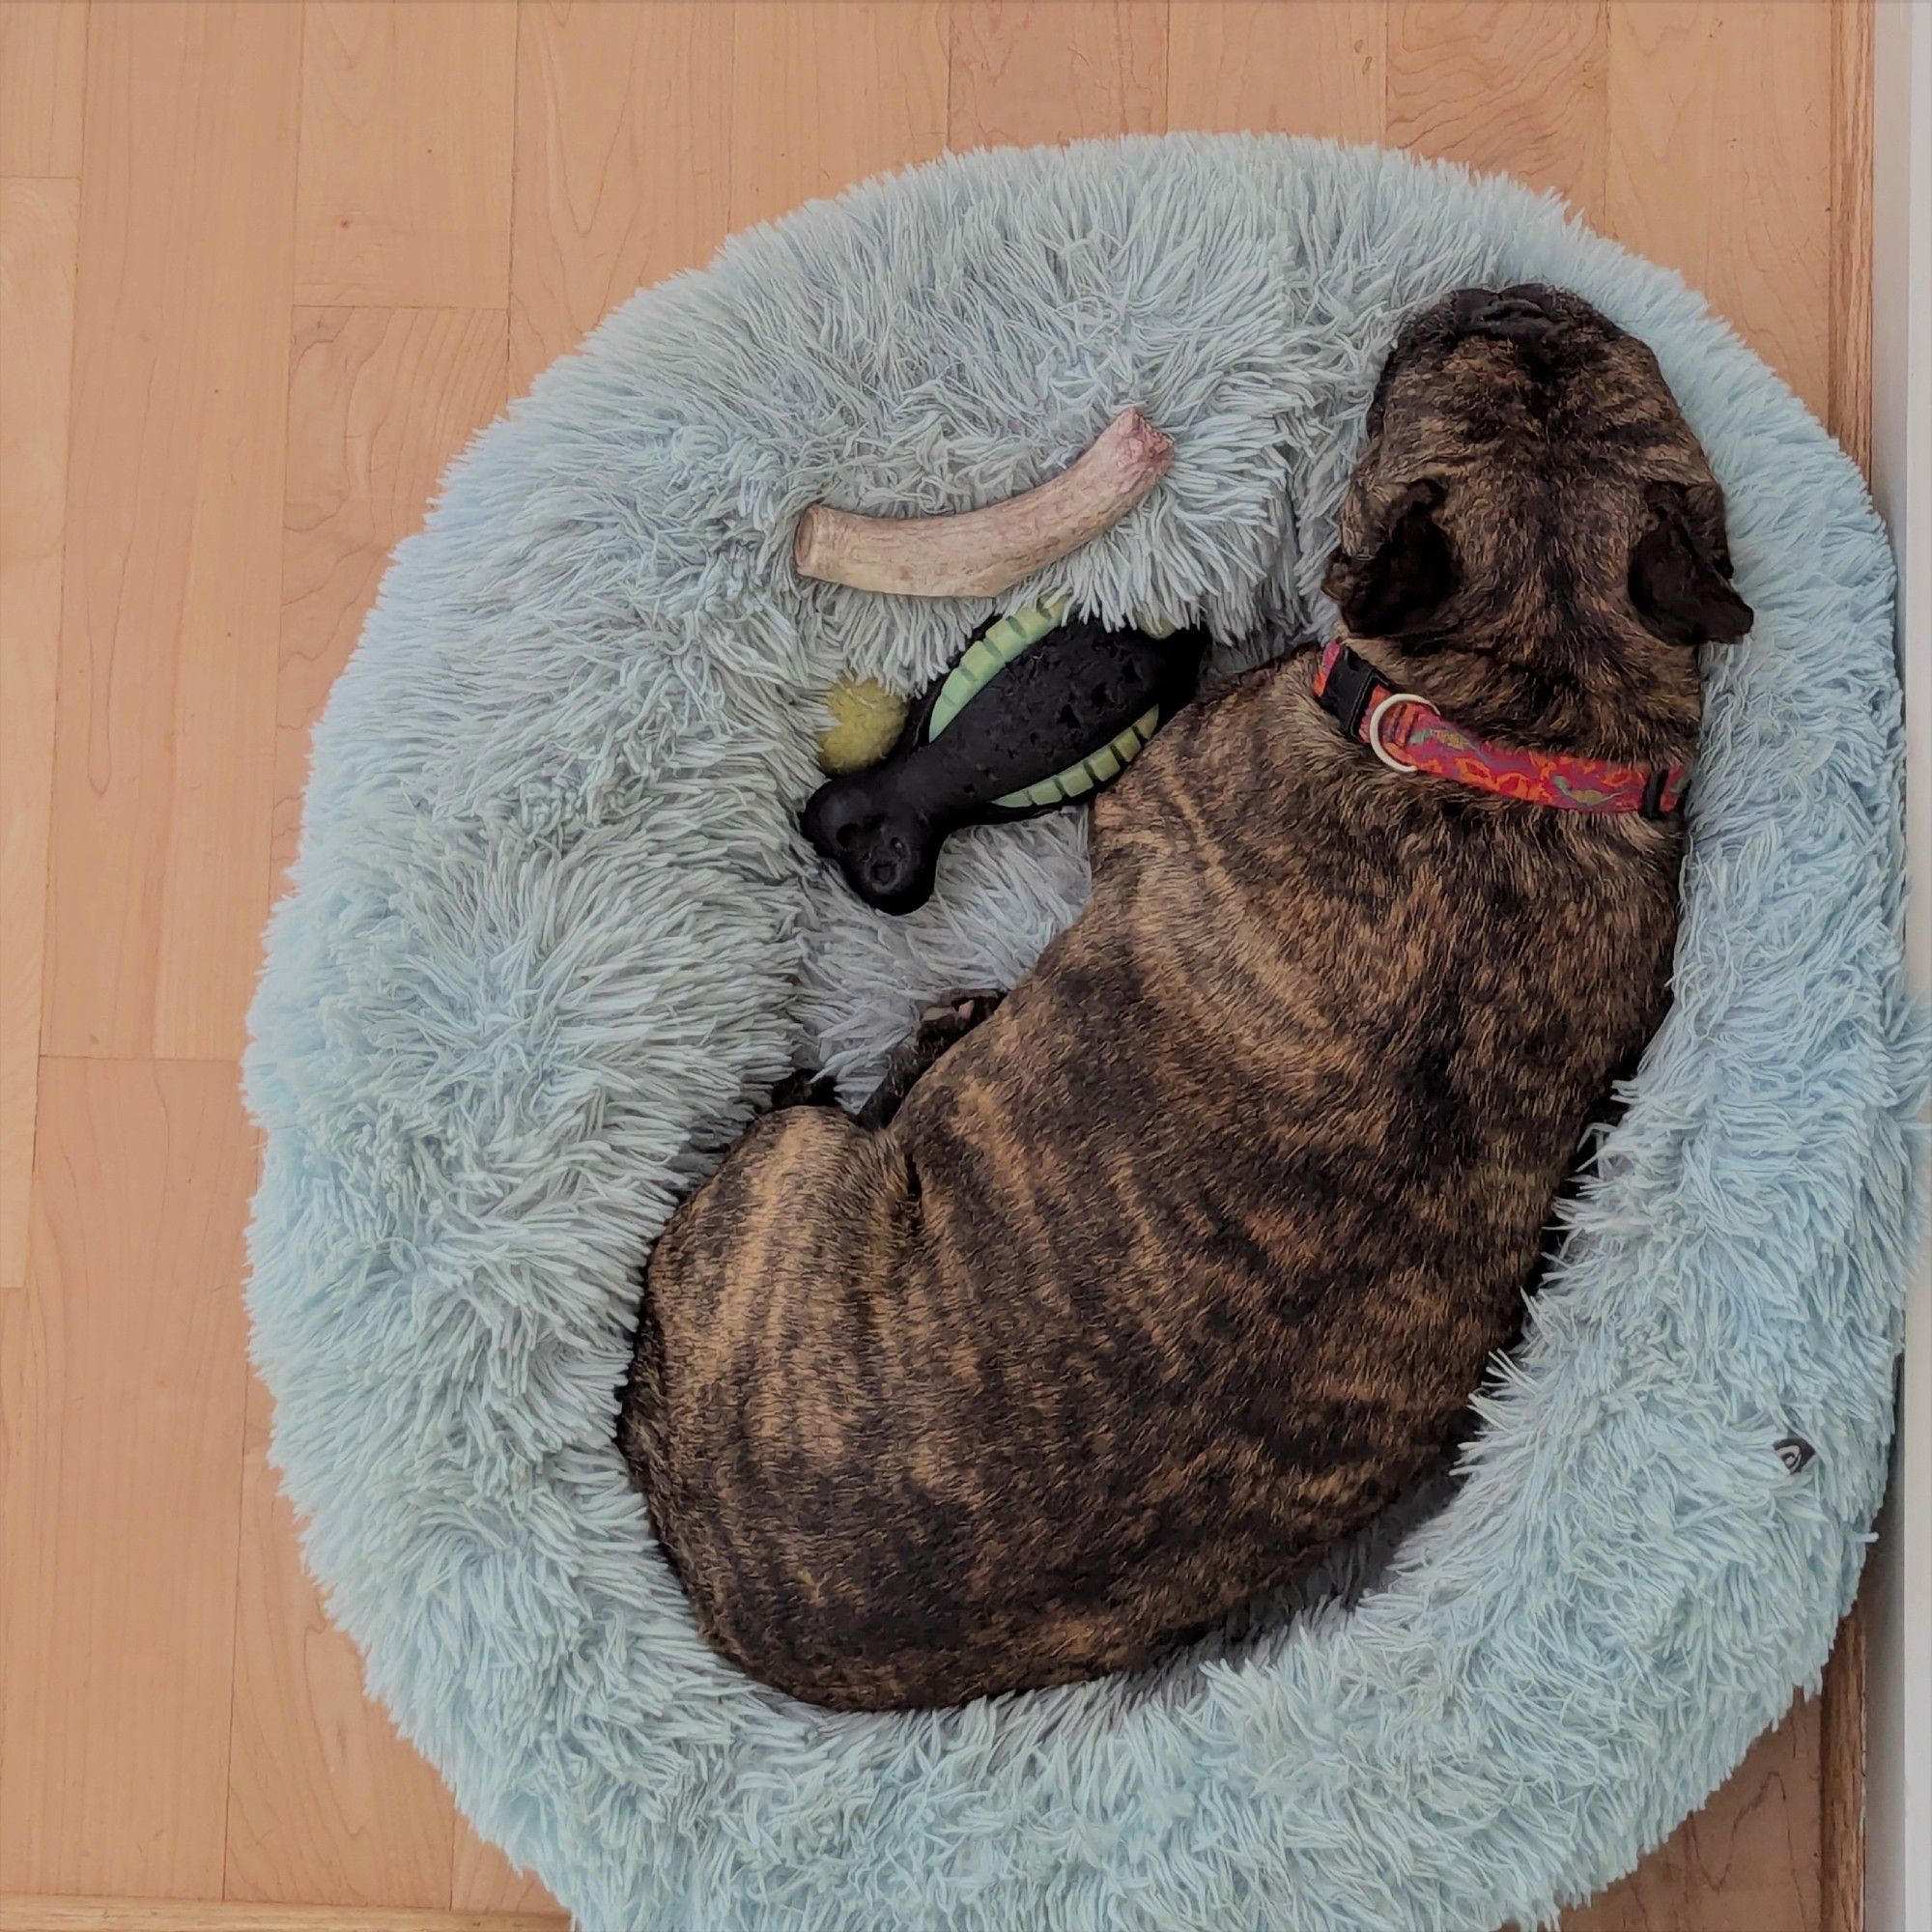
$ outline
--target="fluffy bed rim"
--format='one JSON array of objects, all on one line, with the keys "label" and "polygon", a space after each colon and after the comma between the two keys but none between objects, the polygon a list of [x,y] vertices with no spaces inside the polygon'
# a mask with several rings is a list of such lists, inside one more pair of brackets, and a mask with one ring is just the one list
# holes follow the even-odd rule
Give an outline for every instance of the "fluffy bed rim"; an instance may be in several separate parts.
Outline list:
[{"label": "fluffy bed rim", "polygon": [[[272,919],[245,1078],[267,1148],[250,1236],[254,1356],[275,1398],[274,1451],[334,1615],[365,1652],[369,1680],[474,1820],[595,1932],[768,1926],[1328,1932],[1527,1924],[1615,1878],[1695,1806],[1820,1668],[1853,1589],[1884,1479],[1927,1048],[1900,958],[1901,732],[1888,548],[1855,469],[1780,383],[1671,273],[1633,258],[1518,185],[1376,151],[1276,138],[1179,136],[946,157],[731,240],[712,268],[639,295],[454,465],[426,532],[402,547],[317,733],[295,886]],[[1496,278],[1570,284],[1651,341],[1725,485],[1753,640],[1713,667],[1673,1010],[1644,1062],[1459,1480],[1367,1585],[1137,1679],[895,1719],[828,1718],[741,1679],[699,1644],[611,1439],[641,1256],[670,1208],[796,1058],[859,1080],[907,1012],[937,986],[1019,971],[1085,890],[1075,817],[959,840],[929,913],[891,927],[829,896],[790,827],[825,687],[847,668],[908,687],[931,675],[987,606],[925,607],[799,582],[787,564],[796,513],[817,496],[863,509],[954,507],[1007,494],[1064,465],[1121,406],[1139,402],[1178,444],[1171,477],[1129,520],[1051,575],[1104,615],[1201,616],[1227,644],[1320,623],[1319,574],[1377,364],[1404,309],[1448,286]],[[1773,1448],[1794,1435],[1818,1453],[1794,1474]]]}]

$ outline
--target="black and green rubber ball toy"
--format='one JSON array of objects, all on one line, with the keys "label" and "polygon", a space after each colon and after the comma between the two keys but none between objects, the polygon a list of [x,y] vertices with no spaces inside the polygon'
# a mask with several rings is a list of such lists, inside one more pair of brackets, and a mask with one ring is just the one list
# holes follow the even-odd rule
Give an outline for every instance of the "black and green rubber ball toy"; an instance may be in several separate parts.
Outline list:
[{"label": "black and green rubber ball toy", "polygon": [[1054,596],[982,625],[960,659],[914,705],[896,744],[880,764],[831,780],[810,796],[801,815],[802,830],[814,848],[838,867],[857,896],[884,912],[902,915],[924,903],[933,891],[939,848],[951,834],[969,824],[1018,820],[1086,799],[1117,778],[1162,724],[1193,695],[1209,639],[1195,628],[1158,637],[1136,629],[1109,630]]}]

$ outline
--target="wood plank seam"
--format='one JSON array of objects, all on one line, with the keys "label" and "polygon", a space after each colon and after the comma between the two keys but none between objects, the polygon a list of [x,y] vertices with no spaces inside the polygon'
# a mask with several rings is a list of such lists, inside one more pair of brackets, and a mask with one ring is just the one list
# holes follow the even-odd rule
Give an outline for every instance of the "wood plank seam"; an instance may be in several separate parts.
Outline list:
[{"label": "wood plank seam", "polygon": [[[1831,255],[1829,278],[1828,426],[1864,471],[1869,471],[1872,447],[1872,70],[1874,40],[1871,0],[1835,0],[1833,15],[1831,96]],[[1864,1864],[1867,1624],[1870,1567],[1840,1629],[1822,1685],[1820,1755],[1821,1932],[1861,1932],[1865,1923]]]},{"label": "wood plank seam", "polygon": [[510,389],[512,375],[512,323],[517,290],[518,228],[523,120],[523,55],[525,8],[518,3],[512,36],[511,138],[509,148],[509,192],[503,309],[504,321],[504,358],[506,394]]},{"label": "wood plank seam", "polygon": [[0,687],[0,833],[8,937],[0,967],[1,1087],[4,1182],[0,1182],[0,1288],[23,1289],[34,1167],[40,1143],[38,1098],[49,909],[55,775],[59,754],[59,665],[65,606],[74,327],[78,297],[80,185],[77,176],[20,176],[0,180],[8,330],[54,333],[58,368],[40,366],[36,355],[45,345],[30,338],[0,372],[0,618],[9,649]]}]

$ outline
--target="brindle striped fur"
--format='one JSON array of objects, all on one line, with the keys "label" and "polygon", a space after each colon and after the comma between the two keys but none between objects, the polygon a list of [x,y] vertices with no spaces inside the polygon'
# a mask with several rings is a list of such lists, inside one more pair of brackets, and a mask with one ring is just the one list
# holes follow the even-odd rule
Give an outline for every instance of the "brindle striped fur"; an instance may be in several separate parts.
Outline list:
[{"label": "brindle striped fur", "polygon": [[[877,1129],[826,1105],[791,1105],[760,1118],[668,1227],[653,1256],[621,1439],[707,1640],[756,1676],[822,1705],[930,1706],[1135,1666],[1275,1585],[1366,1520],[1438,1458],[1536,1278],[1552,1205],[1585,1130],[1662,1013],[1677,913],[1679,824],[1549,810],[1387,771],[1315,706],[1303,656],[1185,710],[1094,809],[1093,902],[987,1020],[948,1049]],[[1740,633],[1749,614],[1727,588],[1721,497],[1648,352],[1572,297],[1453,297],[1411,323],[1383,375],[1329,582],[1366,655],[1482,733],[1644,761],[1688,757],[1700,716],[1692,640]]]}]

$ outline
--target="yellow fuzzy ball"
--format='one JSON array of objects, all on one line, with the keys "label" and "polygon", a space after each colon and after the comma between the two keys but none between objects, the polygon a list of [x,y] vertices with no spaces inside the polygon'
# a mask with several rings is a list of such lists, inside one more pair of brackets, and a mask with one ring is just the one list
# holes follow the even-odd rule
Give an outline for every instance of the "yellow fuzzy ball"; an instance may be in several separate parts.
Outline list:
[{"label": "yellow fuzzy ball", "polygon": [[826,694],[825,703],[834,722],[818,740],[819,766],[828,774],[836,775],[858,771],[879,762],[895,744],[903,725],[907,708],[905,700],[872,679],[842,679]]}]

